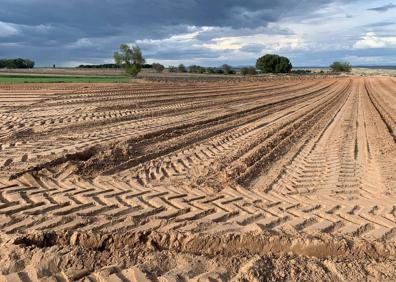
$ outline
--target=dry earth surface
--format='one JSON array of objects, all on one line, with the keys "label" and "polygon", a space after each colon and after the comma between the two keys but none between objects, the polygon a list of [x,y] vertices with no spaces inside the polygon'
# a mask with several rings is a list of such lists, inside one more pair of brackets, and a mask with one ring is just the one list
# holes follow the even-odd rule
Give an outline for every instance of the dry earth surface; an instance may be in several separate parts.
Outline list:
[{"label": "dry earth surface", "polygon": [[396,272],[396,77],[322,77],[290,78],[284,77],[239,81],[199,82],[143,82],[132,84],[30,84],[0,85],[0,281],[319,281],[395,281]]}]

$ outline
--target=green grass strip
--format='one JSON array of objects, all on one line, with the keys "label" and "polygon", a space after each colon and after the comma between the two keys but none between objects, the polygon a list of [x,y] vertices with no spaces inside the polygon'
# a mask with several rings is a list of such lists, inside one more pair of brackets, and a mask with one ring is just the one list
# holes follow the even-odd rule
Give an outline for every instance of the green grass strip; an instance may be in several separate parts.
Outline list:
[{"label": "green grass strip", "polygon": [[127,76],[52,76],[20,75],[0,75],[0,83],[18,83],[16,84],[25,83],[124,83],[131,82],[132,78]]}]

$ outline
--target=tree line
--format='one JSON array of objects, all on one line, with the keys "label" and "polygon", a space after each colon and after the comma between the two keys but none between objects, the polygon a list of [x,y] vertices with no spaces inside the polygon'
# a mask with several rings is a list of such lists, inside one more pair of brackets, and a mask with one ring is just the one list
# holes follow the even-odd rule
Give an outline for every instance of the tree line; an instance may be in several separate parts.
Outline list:
[{"label": "tree line", "polygon": [[35,64],[35,62],[29,59],[15,58],[17,59],[0,59],[0,68],[19,69],[24,69],[33,68]]},{"label": "tree line", "polygon": [[226,64],[222,65],[222,66],[217,68],[211,67],[205,67],[197,65],[192,65],[187,67],[183,64],[178,65],[180,66],[169,66],[167,71],[175,73],[177,72],[180,73],[188,73],[205,74],[203,73],[212,74],[222,74],[229,75],[236,74],[236,72],[230,65]]},{"label": "tree line", "polygon": [[[123,67],[128,75],[136,76],[141,70],[146,62],[139,46],[130,46],[126,44],[121,44],[118,51],[117,50],[113,55],[115,63],[113,67]],[[276,55],[267,54],[257,60],[256,67],[241,68],[240,73],[243,75],[253,75],[257,74],[257,69],[263,73],[289,73],[293,67],[288,58]],[[193,65],[186,67],[183,63],[178,66],[168,66],[168,72],[189,73],[195,73],[202,74],[206,73],[211,74],[222,74],[229,75],[236,74],[236,71],[230,65],[226,64],[222,65],[220,68],[204,67],[197,65]],[[166,67],[158,63],[152,63],[151,68],[156,71],[161,73]]]},{"label": "tree line", "polygon": [[[82,65],[77,66],[77,68],[96,69],[119,69],[123,67],[122,65],[112,64],[92,64],[86,65],[82,64]],[[142,69],[152,69],[154,64],[142,64]]]},{"label": "tree line", "polygon": [[[275,74],[288,73],[292,72],[293,65],[288,58],[274,54],[267,54],[257,59],[255,67],[244,67],[239,70],[242,75],[256,75],[258,72],[263,73],[273,73]],[[140,48],[136,45],[131,47],[126,44],[122,44],[117,52],[114,53],[113,57],[115,61],[115,65],[119,67],[123,67],[127,73],[133,76],[137,76],[137,75],[145,65],[145,58],[144,58]],[[236,74],[236,70],[227,64],[225,64],[219,68],[208,67],[204,67],[197,65],[193,65],[186,67],[183,63],[178,66],[168,66],[168,72],[188,73],[186,72],[202,74],[206,73],[211,74],[226,74],[224,75]],[[351,72],[352,66],[346,62],[334,62],[330,67],[333,72]],[[158,63],[152,63],[151,68],[158,72],[162,72],[166,67]],[[302,74],[298,71],[294,71],[298,74]],[[303,71],[305,75],[309,71]]]},{"label": "tree line", "polygon": [[96,65],[80,65],[76,68],[80,68],[97,69],[107,69],[118,68],[122,68],[119,65],[115,64],[100,64]]}]

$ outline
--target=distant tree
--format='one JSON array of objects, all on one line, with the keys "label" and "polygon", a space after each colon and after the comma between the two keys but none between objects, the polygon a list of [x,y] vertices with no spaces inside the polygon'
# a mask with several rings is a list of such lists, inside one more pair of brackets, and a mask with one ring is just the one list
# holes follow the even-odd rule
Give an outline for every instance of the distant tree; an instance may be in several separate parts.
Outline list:
[{"label": "distant tree", "polygon": [[228,64],[224,64],[222,67],[223,73],[226,74],[224,75],[235,74],[235,72]]},{"label": "distant tree", "polygon": [[307,75],[312,73],[311,70],[299,69],[298,70],[294,70],[291,72],[292,74],[301,75]]},{"label": "distant tree", "polygon": [[199,66],[193,65],[192,65],[188,67],[188,71],[191,73],[196,73],[197,71],[197,67]]},{"label": "distant tree", "polygon": [[14,63],[15,62],[16,69],[17,68],[24,68],[25,66],[25,62],[22,58],[19,58],[15,59]]},{"label": "distant tree", "polygon": [[136,77],[140,72],[142,68],[140,65],[134,64],[130,64],[132,65],[126,65],[124,68],[127,74],[131,75],[132,77]]},{"label": "distant tree", "polygon": [[190,73],[205,73],[206,71],[207,70],[203,67],[198,65],[191,65],[190,67],[189,65],[189,69],[188,67]]},{"label": "distant tree", "polygon": [[35,62],[29,59],[25,59],[24,62],[24,67],[27,68],[34,68],[35,64]]},{"label": "distant tree", "polygon": [[161,64],[157,63],[153,63],[152,66],[152,67],[155,71],[159,73],[164,72],[162,71],[166,68]]},{"label": "distant tree", "polygon": [[256,75],[257,73],[256,68],[254,67],[245,67],[241,68],[241,74],[244,75]]},{"label": "distant tree", "polygon": [[16,59],[1,59],[0,62],[0,68],[4,68],[15,69],[13,68],[20,69],[33,68],[35,64],[35,62],[29,59],[26,59],[18,58]]},{"label": "distant tree", "polygon": [[257,70],[256,67],[250,67],[248,71],[249,75],[256,75],[257,74]]},{"label": "distant tree", "polygon": [[0,64],[2,68],[14,68],[16,67],[14,63],[14,60],[10,59],[4,59],[2,60],[1,60]]},{"label": "distant tree", "polygon": [[134,46],[131,48],[126,44],[121,44],[119,48],[119,51],[115,52],[113,56],[114,59],[116,64],[120,66],[123,66],[126,72],[127,73],[133,76],[137,76],[137,75],[141,70],[142,66],[145,62],[145,60],[142,54],[141,50],[138,46]]},{"label": "distant tree", "polygon": [[264,56],[259,58],[256,63],[256,67],[264,73],[289,73],[292,69],[292,64],[291,64],[289,59],[288,58],[277,55],[268,54]]},{"label": "distant tree", "polygon": [[80,65],[76,68],[81,68],[98,69],[108,69],[117,68],[121,68],[121,66],[116,64],[102,64],[98,65]]},{"label": "distant tree", "polygon": [[337,62],[333,62],[330,66],[331,71],[334,72],[351,72],[352,68],[352,66],[349,62],[345,62],[335,61]]},{"label": "distant tree", "polygon": [[177,72],[177,67],[173,66],[169,66],[168,69],[169,72],[173,73]]},{"label": "distant tree", "polygon": [[211,67],[207,67],[209,68],[206,68],[206,72],[209,74],[215,74],[216,72],[215,68]]},{"label": "distant tree", "polygon": [[241,75],[248,75],[248,68],[246,67],[242,67],[244,68],[241,68],[240,73],[241,71]]},{"label": "distant tree", "polygon": [[184,64],[180,64],[178,67],[178,72],[185,73],[187,72],[187,69]]}]

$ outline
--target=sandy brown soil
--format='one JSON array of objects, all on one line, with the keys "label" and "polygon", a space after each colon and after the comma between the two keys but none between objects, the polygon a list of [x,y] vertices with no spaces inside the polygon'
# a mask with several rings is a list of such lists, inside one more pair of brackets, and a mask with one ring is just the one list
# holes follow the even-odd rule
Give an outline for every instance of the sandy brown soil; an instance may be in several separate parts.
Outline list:
[{"label": "sandy brown soil", "polygon": [[0,281],[319,281],[395,281],[396,274],[396,79],[391,77],[291,78],[284,77],[250,81],[204,82],[153,82],[130,84],[34,84],[0,85]]}]

